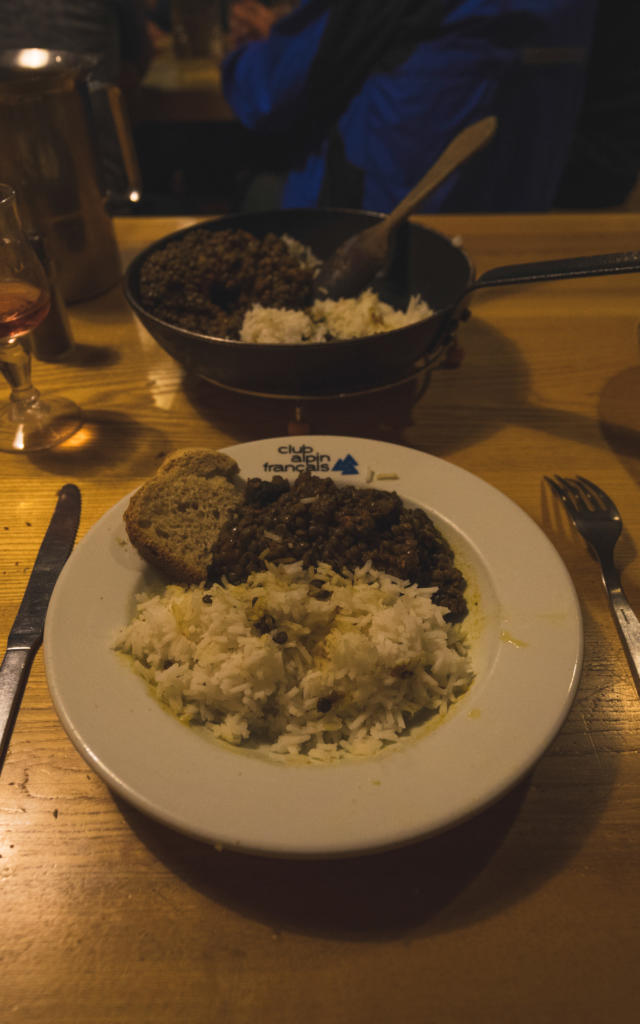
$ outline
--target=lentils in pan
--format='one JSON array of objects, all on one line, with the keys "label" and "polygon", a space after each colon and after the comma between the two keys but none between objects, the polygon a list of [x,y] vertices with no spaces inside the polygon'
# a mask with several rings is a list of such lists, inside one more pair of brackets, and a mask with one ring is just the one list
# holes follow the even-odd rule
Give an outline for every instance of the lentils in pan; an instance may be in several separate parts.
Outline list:
[{"label": "lentils in pan", "polygon": [[[276,563],[300,561],[307,567],[326,561],[335,571],[352,570],[370,561],[376,569],[425,587],[438,587],[433,600],[449,609],[447,621],[460,622],[468,612],[465,597],[466,581],[455,564],[453,550],[423,509],[406,508],[397,493],[351,486],[338,486],[329,478],[320,478],[305,471],[291,486],[288,480],[277,476],[270,481],[252,479],[247,482],[244,500],[222,529],[214,549],[207,579],[208,586],[225,578],[231,583],[244,582],[251,573],[264,569],[267,562]],[[314,596],[319,600],[327,600],[331,594],[320,583]]]},{"label": "lentils in pan", "polygon": [[142,264],[139,282],[140,302],[147,311],[173,324],[217,337],[238,339],[245,312],[256,303],[268,307],[302,309],[312,301],[313,267],[296,256],[283,239],[272,233],[261,239],[242,229],[209,230],[202,228],[190,232],[153,251]]}]

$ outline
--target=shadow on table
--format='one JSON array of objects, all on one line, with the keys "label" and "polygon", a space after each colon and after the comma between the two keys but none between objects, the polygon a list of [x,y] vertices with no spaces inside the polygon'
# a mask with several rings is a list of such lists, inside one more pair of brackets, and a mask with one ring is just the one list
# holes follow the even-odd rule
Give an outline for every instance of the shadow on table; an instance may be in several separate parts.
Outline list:
[{"label": "shadow on table", "polygon": [[[442,445],[453,449],[492,433],[503,425],[505,406],[517,408],[528,389],[526,366],[512,343],[488,324],[473,319],[460,332],[462,364],[436,369],[411,381],[376,391],[333,398],[295,400],[247,395],[226,389],[195,377],[187,377],[184,385],[186,394],[197,413],[240,442],[285,435],[292,428],[292,432],[361,437],[398,443],[411,443],[410,432],[415,422],[418,408],[434,420],[434,449],[442,455]],[[473,394],[480,397],[481,414],[468,402],[470,377]],[[443,418],[455,428],[443,435]],[[492,369],[482,370],[487,353]],[[482,349],[482,364],[475,354]]]},{"label": "shadow on table", "polygon": [[[621,372],[607,382],[600,395],[599,414],[602,432],[607,443],[623,464],[636,484],[640,485],[640,364]],[[624,410],[632,418],[622,422],[620,410]]]},{"label": "shadow on table", "polygon": [[[434,437],[428,451],[443,458],[471,443],[477,443],[506,425],[517,424],[551,437],[564,438],[582,444],[600,446],[603,440],[622,462],[635,481],[640,484],[640,365],[625,370],[604,383],[600,394],[597,416],[590,416],[548,405],[537,404],[531,390],[527,367],[517,348],[509,338],[477,318],[472,318],[464,336],[465,358],[458,372],[434,374],[432,390],[413,411],[413,418],[420,423],[420,437]],[[630,418],[621,420],[621,410],[633,410]],[[446,421],[446,434],[440,427]],[[410,429],[407,433],[407,444],[411,438]]]},{"label": "shadow on table", "polygon": [[90,478],[98,476],[108,467],[122,463],[123,453],[127,453],[127,472],[146,474],[152,456],[167,446],[166,436],[159,431],[140,423],[123,413],[96,409],[84,408],[85,419],[79,430],[66,441],[55,448],[43,451],[29,453],[27,457],[36,466],[47,473],[63,476],[80,476]]},{"label": "shadow on table", "polygon": [[517,815],[527,786],[523,784],[493,807],[468,822],[433,838],[391,851],[342,859],[306,860],[271,858],[222,850],[182,836],[143,815],[117,799],[121,811],[134,831],[156,856],[187,883],[217,902],[222,902],[242,914],[265,922],[276,931],[286,929],[312,934],[323,934],[369,940],[425,925],[464,892],[498,850]]},{"label": "shadow on table", "polygon": [[97,325],[113,324],[121,331],[122,327],[123,314],[127,315],[131,324],[135,326],[137,322],[133,313],[125,298],[121,281],[118,281],[115,285],[98,295],[84,302],[70,305],[70,309],[73,315],[73,329],[75,338],[82,334],[82,324]]},{"label": "shadow on table", "polygon": [[[61,368],[101,368],[115,365],[120,361],[121,355],[117,348],[104,345],[93,345],[75,341],[72,348],[62,358],[54,360],[47,360],[40,357],[33,357],[35,361],[53,364]],[[35,376],[38,373],[36,362]]]},{"label": "shadow on table", "polygon": [[495,915],[528,895],[574,857],[607,802],[612,778],[598,761],[598,782],[576,810],[576,770],[570,771],[569,785],[559,787],[553,768],[547,785],[543,769],[538,780],[538,771],[482,813],[441,834],[392,851],[336,860],[284,860],[215,849],[207,844],[181,836],[117,799],[121,812],[142,842],[171,870],[199,892],[247,917],[263,921],[274,929],[366,941],[418,931],[427,934],[453,930]]},{"label": "shadow on table", "polygon": [[225,433],[235,438],[238,443],[291,434],[336,435],[400,442],[406,427],[410,425],[413,406],[430,384],[422,378],[369,394],[359,394],[346,397],[298,401],[288,398],[259,397],[232,391],[201,379],[189,376],[185,379],[184,386],[187,397],[198,414],[207,419]]},{"label": "shadow on table", "polygon": [[435,368],[427,379],[422,378],[372,393],[303,401],[243,395],[191,376],[184,381],[185,392],[196,413],[239,442],[286,435],[287,432],[361,437],[418,447],[442,458],[495,434],[507,424],[518,424],[543,433],[585,443],[600,444],[603,436],[615,451],[630,460],[640,449],[640,413],[635,424],[620,424],[616,418],[617,400],[630,392],[640,395],[640,368],[629,371],[608,383],[603,390],[600,419],[549,406],[536,405],[532,398],[528,368],[515,342],[475,315],[457,332],[463,358],[458,366]]}]

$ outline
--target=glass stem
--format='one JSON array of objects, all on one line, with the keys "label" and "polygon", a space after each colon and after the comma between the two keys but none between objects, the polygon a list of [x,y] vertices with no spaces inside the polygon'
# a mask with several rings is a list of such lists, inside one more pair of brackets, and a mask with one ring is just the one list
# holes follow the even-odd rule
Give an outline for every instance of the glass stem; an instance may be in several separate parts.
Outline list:
[{"label": "glass stem", "polygon": [[0,347],[0,368],[11,389],[11,402],[15,404],[16,411],[26,409],[35,405],[39,398],[39,392],[33,385],[31,381],[31,355],[29,347],[24,342],[22,337],[16,337],[10,339]]}]

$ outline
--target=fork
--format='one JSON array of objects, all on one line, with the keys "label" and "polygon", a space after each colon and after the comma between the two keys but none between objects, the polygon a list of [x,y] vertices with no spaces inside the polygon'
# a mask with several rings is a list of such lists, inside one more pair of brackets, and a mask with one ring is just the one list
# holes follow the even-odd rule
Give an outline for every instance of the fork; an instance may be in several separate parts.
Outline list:
[{"label": "fork", "polygon": [[640,623],[630,606],[621,585],[620,574],[614,562],[614,548],[622,530],[622,522],[618,509],[610,497],[598,486],[584,477],[567,478],[557,475],[553,478],[545,477],[553,492],[562,503],[576,529],[586,541],[591,551],[600,564],[602,580],[608,595],[610,605],[630,666],[636,687],[640,695]]}]

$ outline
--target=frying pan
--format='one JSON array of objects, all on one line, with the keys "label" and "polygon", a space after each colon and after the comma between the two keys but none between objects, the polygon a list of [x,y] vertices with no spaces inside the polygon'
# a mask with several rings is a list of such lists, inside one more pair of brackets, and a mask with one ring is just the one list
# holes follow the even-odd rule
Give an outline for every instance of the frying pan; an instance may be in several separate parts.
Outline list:
[{"label": "frying pan", "polygon": [[218,231],[231,228],[246,230],[258,237],[287,234],[309,247],[321,259],[326,259],[345,239],[383,219],[380,213],[333,209],[270,210],[222,216],[161,237],[136,256],[125,272],[124,293],[132,309],[157,342],[188,371],[224,387],[252,394],[297,398],[338,396],[384,387],[412,376],[419,364],[430,367],[444,359],[460,319],[464,317],[473,291],[484,287],[640,271],[640,252],[623,253],[547,261],[494,268],[476,279],[468,254],[443,234],[414,222],[407,222],[399,228],[389,266],[376,288],[383,300],[403,309],[412,295],[420,294],[435,312],[430,318],[383,334],[326,343],[302,343],[298,345],[252,344],[213,337],[168,323],[143,308],[140,299],[139,283],[141,266],[153,251],[195,230]]}]

